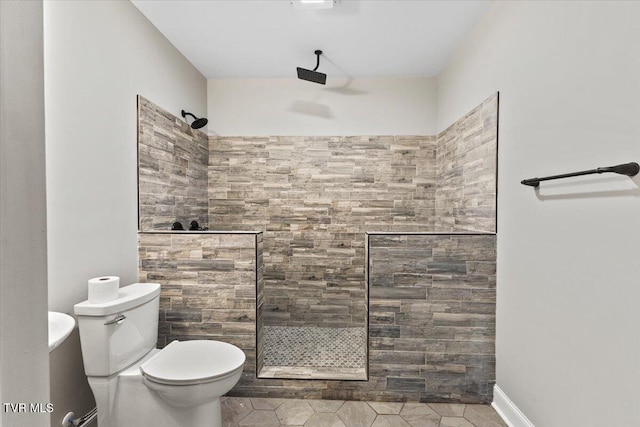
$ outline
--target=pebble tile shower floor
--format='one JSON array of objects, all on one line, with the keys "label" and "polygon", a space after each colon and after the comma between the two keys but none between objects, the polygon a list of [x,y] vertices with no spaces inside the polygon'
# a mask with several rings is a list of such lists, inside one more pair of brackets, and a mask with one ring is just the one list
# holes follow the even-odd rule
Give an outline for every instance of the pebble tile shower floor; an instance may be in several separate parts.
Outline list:
[{"label": "pebble tile shower floor", "polygon": [[365,356],[366,334],[364,328],[324,328],[301,326],[264,326],[264,365],[269,366],[298,366],[332,368],[365,368]]},{"label": "pebble tile shower floor", "polygon": [[489,405],[442,404],[379,402],[357,402],[351,401],[251,398],[223,397],[221,402],[223,427],[267,427],[290,426],[319,427],[508,427]]},{"label": "pebble tile shower floor", "polygon": [[364,328],[334,328],[275,326],[264,326],[264,366],[343,368],[364,368],[366,361],[365,347],[366,343],[366,334]]}]

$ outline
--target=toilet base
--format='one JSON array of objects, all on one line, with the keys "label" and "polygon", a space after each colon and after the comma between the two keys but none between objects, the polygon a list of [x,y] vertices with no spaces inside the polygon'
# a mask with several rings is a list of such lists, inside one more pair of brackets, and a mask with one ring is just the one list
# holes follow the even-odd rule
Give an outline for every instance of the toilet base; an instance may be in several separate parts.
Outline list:
[{"label": "toilet base", "polygon": [[139,370],[139,363],[116,375],[109,377],[87,377],[94,395],[98,411],[98,427],[218,427],[222,427],[220,397],[204,404],[187,408],[174,407],[169,405],[143,383],[143,378]]},{"label": "toilet base", "polygon": [[[204,404],[189,408],[182,408],[169,406],[151,390],[147,389],[141,381],[137,384],[126,384],[127,379],[117,386],[118,392],[111,408],[103,406],[98,402],[98,427],[105,427],[218,427],[222,427],[221,410],[221,404],[219,398]],[[89,377],[90,386],[95,390],[94,381]],[[94,390],[97,403],[100,399]]]}]

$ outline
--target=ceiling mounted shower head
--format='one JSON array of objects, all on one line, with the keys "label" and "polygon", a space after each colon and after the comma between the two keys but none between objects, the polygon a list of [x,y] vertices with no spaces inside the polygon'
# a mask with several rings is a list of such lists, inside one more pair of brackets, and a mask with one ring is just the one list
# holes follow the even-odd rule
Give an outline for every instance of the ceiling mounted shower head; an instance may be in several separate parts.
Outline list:
[{"label": "ceiling mounted shower head", "polygon": [[298,78],[304,80],[324,85],[326,84],[326,74],[315,71],[318,69],[320,61],[320,56],[323,52],[321,50],[317,50],[314,52],[317,57],[316,67],[312,70],[305,69],[300,67],[297,67]]},{"label": "ceiling mounted shower head", "polygon": [[199,129],[207,125],[208,121],[208,119],[204,118],[198,118],[194,115],[192,113],[186,112],[183,110],[181,111],[182,117],[185,118],[185,122],[186,120],[186,116],[188,115],[192,117],[193,117],[194,121],[190,124],[193,129]]}]

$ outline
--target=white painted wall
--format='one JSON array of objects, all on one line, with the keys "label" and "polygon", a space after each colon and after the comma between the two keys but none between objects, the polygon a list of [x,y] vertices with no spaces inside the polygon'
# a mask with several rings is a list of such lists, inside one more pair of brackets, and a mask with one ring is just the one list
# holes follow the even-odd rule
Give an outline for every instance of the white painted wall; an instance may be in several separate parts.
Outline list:
[{"label": "white painted wall", "polygon": [[497,384],[537,427],[640,425],[640,265],[637,246],[640,239],[640,175],[632,179],[606,175],[543,183],[539,193],[518,183],[521,179],[640,160],[640,2],[496,2],[438,80],[438,129],[443,129],[495,90],[500,90],[498,236],[497,377]]},{"label": "white painted wall", "polygon": [[432,78],[360,78],[356,79],[336,78],[329,75],[325,86],[296,79],[232,79],[208,80],[208,134],[225,136],[314,135],[434,135],[436,128],[436,80]]},{"label": "white painted wall", "polygon": [[[1,1],[0,6],[0,287],[0,389],[2,403],[36,403],[45,404],[49,402],[49,375],[47,335],[47,254],[45,179],[45,151],[42,1],[11,2]],[[7,427],[22,426],[48,426],[49,417],[47,413],[6,411],[4,407],[0,408],[0,425]]]},{"label": "white painted wall", "polygon": [[157,30],[129,1],[47,1],[44,10],[45,46],[45,72],[49,263],[49,309],[71,313],[74,304],[87,298],[87,279],[101,275],[119,275],[122,286],[137,281],[137,202],[136,95],[140,94],[179,117],[181,108],[200,116],[206,114],[206,80]]}]

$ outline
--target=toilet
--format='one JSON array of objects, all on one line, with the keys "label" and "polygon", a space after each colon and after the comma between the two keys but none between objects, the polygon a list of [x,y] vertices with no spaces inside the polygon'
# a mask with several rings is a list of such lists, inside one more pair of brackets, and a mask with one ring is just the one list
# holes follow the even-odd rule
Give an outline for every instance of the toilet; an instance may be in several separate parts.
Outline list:
[{"label": "toilet", "polygon": [[74,306],[74,312],[78,317],[78,321],[85,372],[96,401],[99,427],[183,427],[218,427],[222,425],[220,405],[220,397],[229,391],[240,379],[246,358],[244,352],[231,344],[211,340],[173,341],[162,349],[155,349],[157,340],[160,284],[136,283],[119,289],[118,299],[102,303],[92,303],[85,301]]}]

